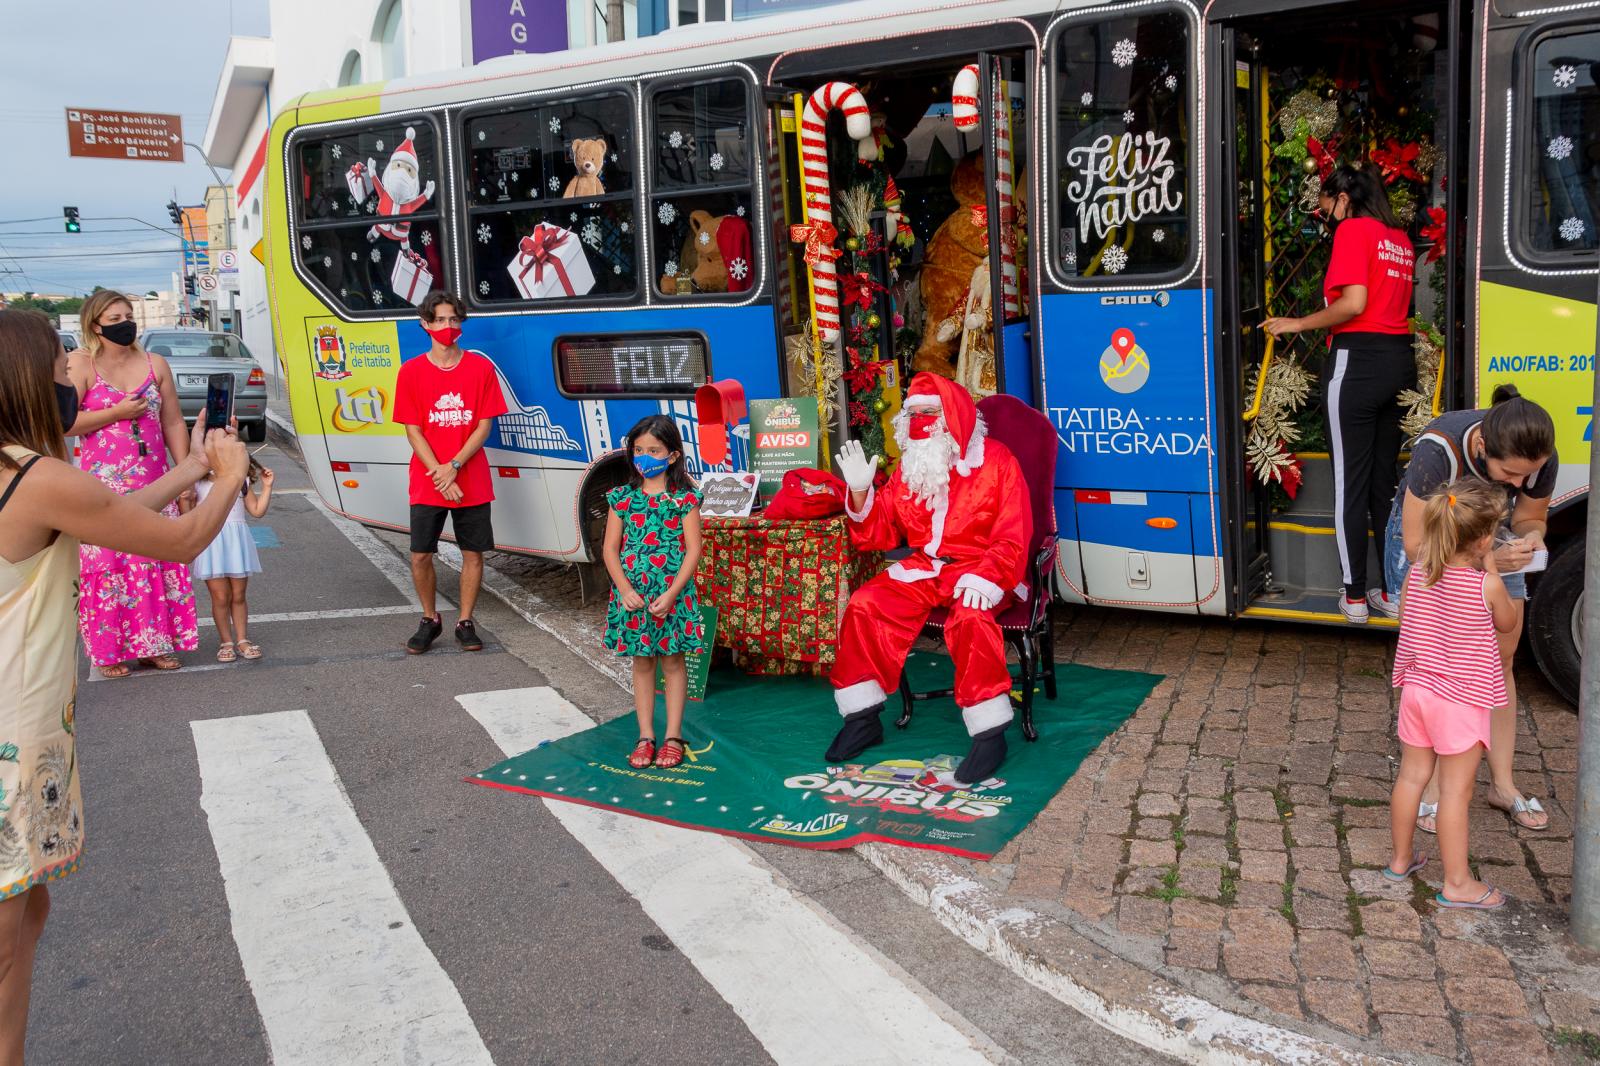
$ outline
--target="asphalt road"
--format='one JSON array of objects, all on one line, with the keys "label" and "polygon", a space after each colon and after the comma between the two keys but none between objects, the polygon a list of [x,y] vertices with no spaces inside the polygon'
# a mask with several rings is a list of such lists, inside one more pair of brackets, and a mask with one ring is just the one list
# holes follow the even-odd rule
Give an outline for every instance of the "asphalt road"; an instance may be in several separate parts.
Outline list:
[{"label": "asphalt road", "polygon": [[[88,839],[82,870],[51,888],[54,907],[38,961],[27,1055],[30,1064],[347,1062],[694,1063],[961,1061],[1115,1064],[1163,1060],[1099,1028],[954,938],[855,854],[743,845],[701,834],[650,839],[667,855],[692,855],[710,882],[745,874],[773,885],[766,903],[707,929],[693,902],[649,893],[617,844],[650,823],[585,821],[537,800],[468,785],[461,779],[505,756],[472,704],[576,706],[589,722],[627,711],[628,696],[590,663],[489,596],[478,610],[485,651],[464,655],[447,634],[426,657],[402,653],[417,616],[401,589],[404,565],[385,540],[337,521],[318,506],[293,458],[275,449],[263,456],[278,472],[278,495],[258,537],[265,570],[251,585],[252,636],[266,651],[259,663],[215,664],[216,631],[207,626],[182,672],[83,682],[76,716]],[[803,973],[762,945],[787,936],[796,943],[835,944],[827,961]],[[443,570],[441,588],[453,601],[454,576]]]}]

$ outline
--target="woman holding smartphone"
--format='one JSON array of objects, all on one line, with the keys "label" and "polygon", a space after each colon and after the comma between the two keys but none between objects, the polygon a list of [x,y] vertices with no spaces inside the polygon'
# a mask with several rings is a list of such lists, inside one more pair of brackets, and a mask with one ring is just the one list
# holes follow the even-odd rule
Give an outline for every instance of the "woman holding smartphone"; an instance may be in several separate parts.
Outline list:
[{"label": "woman holding smartphone", "polygon": [[[71,429],[80,434],[81,467],[124,496],[149,486],[186,458],[190,447],[171,371],[165,360],[140,349],[130,300],[118,292],[100,289],[83,306],[84,348],[69,359],[69,374],[81,400],[81,413]],[[173,652],[196,650],[198,643],[196,612],[189,571],[183,566],[87,544],[81,550],[80,632],[92,663],[105,678],[127,677],[130,660],[160,670],[177,670],[181,664]],[[176,518],[177,506],[169,504],[163,513]],[[84,431],[100,418],[108,419],[100,426]]]}]

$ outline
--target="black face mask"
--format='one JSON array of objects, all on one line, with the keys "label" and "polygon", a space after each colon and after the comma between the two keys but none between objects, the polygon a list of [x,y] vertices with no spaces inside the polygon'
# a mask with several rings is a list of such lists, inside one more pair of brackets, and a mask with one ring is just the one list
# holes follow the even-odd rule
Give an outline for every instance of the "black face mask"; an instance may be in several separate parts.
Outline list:
[{"label": "black face mask", "polygon": [[63,385],[57,382],[52,382],[54,390],[63,432],[69,431],[77,417],[79,410],[79,398],[76,388],[71,385]]},{"label": "black face mask", "polygon": [[137,323],[131,320],[116,323],[100,327],[101,336],[112,343],[125,347],[130,345],[136,340],[138,329]]}]

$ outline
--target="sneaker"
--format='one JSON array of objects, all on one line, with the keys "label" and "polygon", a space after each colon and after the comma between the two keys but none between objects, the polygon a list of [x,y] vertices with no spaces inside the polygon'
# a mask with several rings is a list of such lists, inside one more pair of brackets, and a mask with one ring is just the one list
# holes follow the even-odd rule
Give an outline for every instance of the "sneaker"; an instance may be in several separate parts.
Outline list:
[{"label": "sneaker", "polygon": [[437,617],[431,617],[423,616],[416,632],[406,643],[406,651],[410,654],[419,655],[428,651],[434,641],[438,638],[442,631],[442,621]]},{"label": "sneaker", "polygon": [[1367,602],[1374,611],[1388,618],[1399,618],[1399,599],[1379,588],[1369,589],[1367,595]]},{"label": "sneaker", "polygon": [[455,638],[464,651],[473,652],[482,650],[484,645],[475,628],[474,622],[470,619],[462,619],[455,625]]},{"label": "sneaker", "polygon": [[1339,600],[1339,608],[1341,613],[1348,622],[1355,624],[1366,624],[1369,620],[1368,602],[1364,599],[1351,599],[1346,595],[1340,595]]}]

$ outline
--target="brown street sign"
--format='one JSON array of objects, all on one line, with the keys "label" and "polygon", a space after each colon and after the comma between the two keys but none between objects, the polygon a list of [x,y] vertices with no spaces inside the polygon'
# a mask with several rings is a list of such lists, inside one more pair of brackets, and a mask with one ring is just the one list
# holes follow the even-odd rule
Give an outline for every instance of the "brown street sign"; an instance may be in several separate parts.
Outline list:
[{"label": "brown street sign", "polygon": [[70,156],[183,162],[184,152],[181,118],[177,115],[75,108],[66,108],[69,151]]}]

